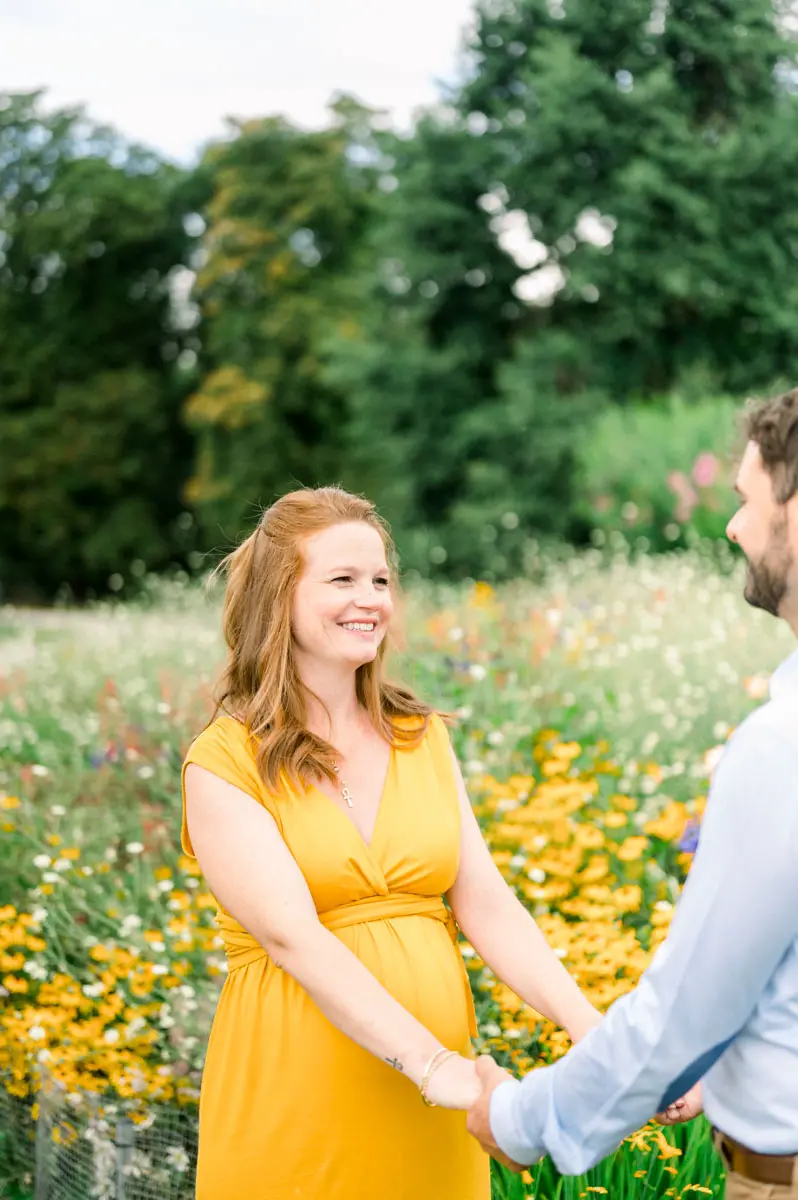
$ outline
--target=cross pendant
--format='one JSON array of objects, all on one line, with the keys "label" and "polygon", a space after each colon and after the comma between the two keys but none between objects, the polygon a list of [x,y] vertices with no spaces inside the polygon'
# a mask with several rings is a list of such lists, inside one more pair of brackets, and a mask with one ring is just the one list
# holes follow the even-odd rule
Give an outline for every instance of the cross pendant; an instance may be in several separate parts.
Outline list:
[{"label": "cross pendant", "polygon": [[346,785],[342,785],[342,797],[346,803],[348,807],[352,808],[353,806],[352,796],[349,789]]}]

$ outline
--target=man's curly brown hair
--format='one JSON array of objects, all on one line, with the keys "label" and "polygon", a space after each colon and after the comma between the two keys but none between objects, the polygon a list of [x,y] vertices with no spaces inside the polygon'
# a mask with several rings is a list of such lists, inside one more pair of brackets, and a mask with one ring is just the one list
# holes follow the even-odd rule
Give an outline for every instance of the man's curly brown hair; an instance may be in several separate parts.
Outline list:
[{"label": "man's curly brown hair", "polygon": [[798,387],[767,400],[750,410],[746,415],[745,428],[746,437],[758,446],[763,465],[771,476],[775,498],[783,505],[798,492]]}]

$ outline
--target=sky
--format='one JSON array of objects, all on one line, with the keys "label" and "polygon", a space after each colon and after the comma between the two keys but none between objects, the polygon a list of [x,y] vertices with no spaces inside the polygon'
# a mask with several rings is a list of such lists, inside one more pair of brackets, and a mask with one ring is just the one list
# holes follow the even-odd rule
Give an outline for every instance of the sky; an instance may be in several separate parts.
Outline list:
[{"label": "sky", "polygon": [[91,116],[179,161],[191,162],[204,142],[223,132],[225,116],[255,117],[281,113],[306,128],[324,124],[326,102],[337,89],[350,92],[372,107],[388,109],[394,124],[406,128],[415,107],[432,102],[440,94],[436,81],[455,80],[462,33],[472,13],[472,0],[140,0],[120,5],[108,0],[0,0],[0,90],[47,89],[48,107],[83,103]]}]

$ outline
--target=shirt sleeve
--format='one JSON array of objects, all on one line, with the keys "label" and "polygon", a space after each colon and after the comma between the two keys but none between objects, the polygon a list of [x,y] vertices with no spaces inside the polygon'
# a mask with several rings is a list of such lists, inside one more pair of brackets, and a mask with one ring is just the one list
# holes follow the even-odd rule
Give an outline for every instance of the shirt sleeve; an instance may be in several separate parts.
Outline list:
[{"label": "shirt sleeve", "polygon": [[716,770],[704,819],[699,847],[668,935],[636,989],[613,1004],[604,1021],[555,1065],[534,1070],[522,1080],[501,1084],[491,1096],[490,1121],[494,1138],[502,1150],[520,1164],[529,1164],[549,1153],[561,1174],[580,1174],[614,1150],[620,1141],[685,1092],[709,1070],[749,1020],[770,978],[798,931],[798,758],[789,738],[777,730],[745,723],[733,736]]}]

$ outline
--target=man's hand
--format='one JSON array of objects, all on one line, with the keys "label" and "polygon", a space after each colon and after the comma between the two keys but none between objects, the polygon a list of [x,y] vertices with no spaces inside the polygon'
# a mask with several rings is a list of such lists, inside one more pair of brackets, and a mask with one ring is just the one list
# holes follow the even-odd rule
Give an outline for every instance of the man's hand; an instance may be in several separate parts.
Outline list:
[{"label": "man's hand", "polygon": [[493,1138],[490,1125],[489,1113],[491,1096],[496,1087],[514,1077],[500,1067],[490,1055],[482,1055],[476,1061],[476,1071],[482,1087],[481,1094],[468,1111],[467,1124],[468,1132],[472,1134],[487,1153],[515,1173],[519,1173],[526,1168],[507,1157],[500,1149]]},{"label": "man's hand", "polygon": [[700,1081],[683,1096],[662,1113],[657,1114],[655,1119],[663,1125],[671,1125],[688,1121],[693,1119],[703,1111],[702,1087]]}]

